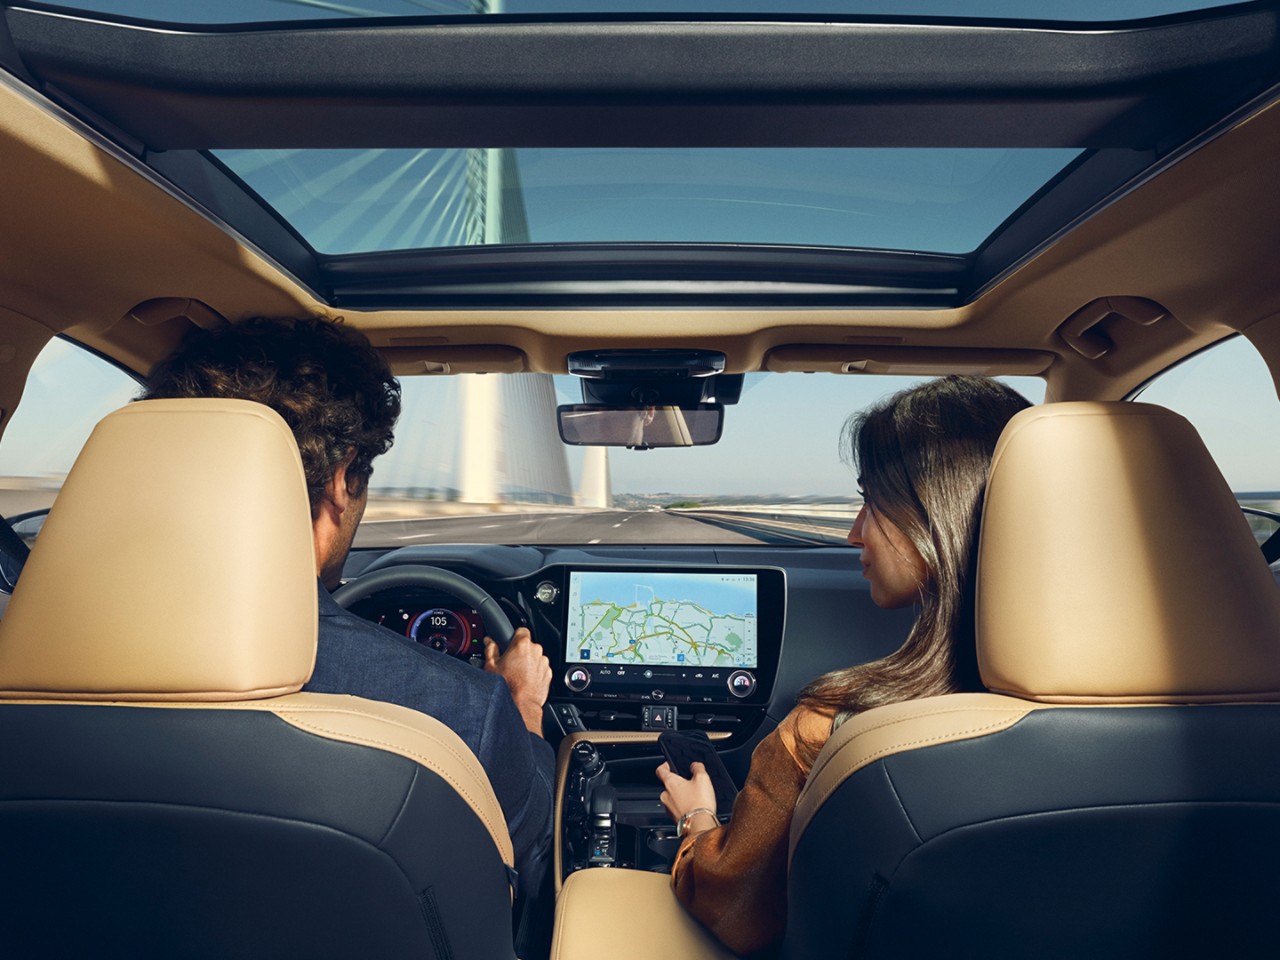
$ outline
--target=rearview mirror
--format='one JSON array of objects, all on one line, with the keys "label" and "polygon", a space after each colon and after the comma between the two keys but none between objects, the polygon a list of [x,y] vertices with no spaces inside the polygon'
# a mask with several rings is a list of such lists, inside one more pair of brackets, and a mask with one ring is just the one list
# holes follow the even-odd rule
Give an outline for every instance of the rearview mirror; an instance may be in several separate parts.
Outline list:
[{"label": "rearview mirror", "polygon": [[722,404],[699,404],[690,406],[650,405],[621,406],[597,404],[575,404],[557,406],[559,431],[563,442],[570,445],[605,446],[622,446],[638,449],[706,445],[716,443],[721,436],[724,408]]}]

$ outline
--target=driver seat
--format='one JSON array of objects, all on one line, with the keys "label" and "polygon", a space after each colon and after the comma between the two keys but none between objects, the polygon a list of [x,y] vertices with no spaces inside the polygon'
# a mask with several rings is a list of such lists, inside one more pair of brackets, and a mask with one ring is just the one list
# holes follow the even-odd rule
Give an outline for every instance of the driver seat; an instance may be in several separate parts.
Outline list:
[{"label": "driver seat", "polygon": [[308,498],[297,446],[284,421],[266,406],[239,400],[167,400],[134,403],[102,420],[82,451],[32,552],[0,627],[0,900],[5,907],[4,948],[12,956],[355,957],[514,958],[511,934],[512,848],[502,812],[480,764],[452,730],[415,710],[345,696],[298,693],[315,665],[317,590]]}]

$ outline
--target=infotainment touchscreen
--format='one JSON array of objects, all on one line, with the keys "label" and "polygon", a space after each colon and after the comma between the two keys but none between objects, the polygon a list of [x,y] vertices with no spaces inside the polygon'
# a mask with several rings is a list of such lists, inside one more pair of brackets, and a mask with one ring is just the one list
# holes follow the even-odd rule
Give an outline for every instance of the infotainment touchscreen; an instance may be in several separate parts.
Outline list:
[{"label": "infotainment touchscreen", "polygon": [[610,666],[721,667],[752,670],[759,665],[758,640],[759,576],[753,572],[669,572],[573,570],[569,572],[565,662]]},{"label": "infotainment touchscreen", "polygon": [[[786,597],[785,573],[774,567],[671,567],[655,566],[563,566],[559,605],[563,635],[562,683],[572,699],[634,701],[671,705],[740,704],[754,707],[768,702],[776,675],[784,628]],[[713,716],[705,712],[685,716],[685,720]],[[544,603],[557,603],[553,588],[549,597]],[[556,586],[548,574],[547,588]]]}]

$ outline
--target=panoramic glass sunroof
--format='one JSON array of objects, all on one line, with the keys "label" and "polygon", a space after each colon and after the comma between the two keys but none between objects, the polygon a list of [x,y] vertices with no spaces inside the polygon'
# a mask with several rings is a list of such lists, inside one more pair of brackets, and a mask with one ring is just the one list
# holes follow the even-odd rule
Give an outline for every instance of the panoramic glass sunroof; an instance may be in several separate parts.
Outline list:
[{"label": "panoramic glass sunroof", "polygon": [[788,148],[646,149],[493,149],[226,150],[213,153],[320,253],[335,254],[502,243],[627,242],[783,244],[967,253],[977,248],[1013,212],[1082,153],[1072,149],[792,149]]},{"label": "panoramic glass sunroof", "polygon": [[832,14],[843,16],[903,16],[1057,20],[1082,22],[1123,20],[1174,14],[1229,5],[1230,0],[215,0],[200,3],[187,0],[72,0],[59,6],[136,18],[185,23],[230,23],[355,17],[476,15],[481,14],[689,14],[720,15],[768,13],[778,15]]}]

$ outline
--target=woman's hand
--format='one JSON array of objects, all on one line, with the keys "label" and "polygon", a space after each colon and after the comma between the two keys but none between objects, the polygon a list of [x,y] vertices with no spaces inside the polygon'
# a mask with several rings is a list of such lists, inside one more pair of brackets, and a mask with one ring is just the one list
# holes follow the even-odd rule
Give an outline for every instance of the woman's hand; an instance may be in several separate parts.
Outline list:
[{"label": "woman's hand", "polygon": [[[686,779],[673,772],[665,761],[655,772],[665,788],[659,798],[673,821],[677,822],[686,814],[699,808],[709,811],[716,810],[716,798],[711,779],[702,763],[696,761],[690,765],[691,778]],[[714,813],[704,813],[692,816],[686,825],[686,835],[698,833],[717,825]]]}]

